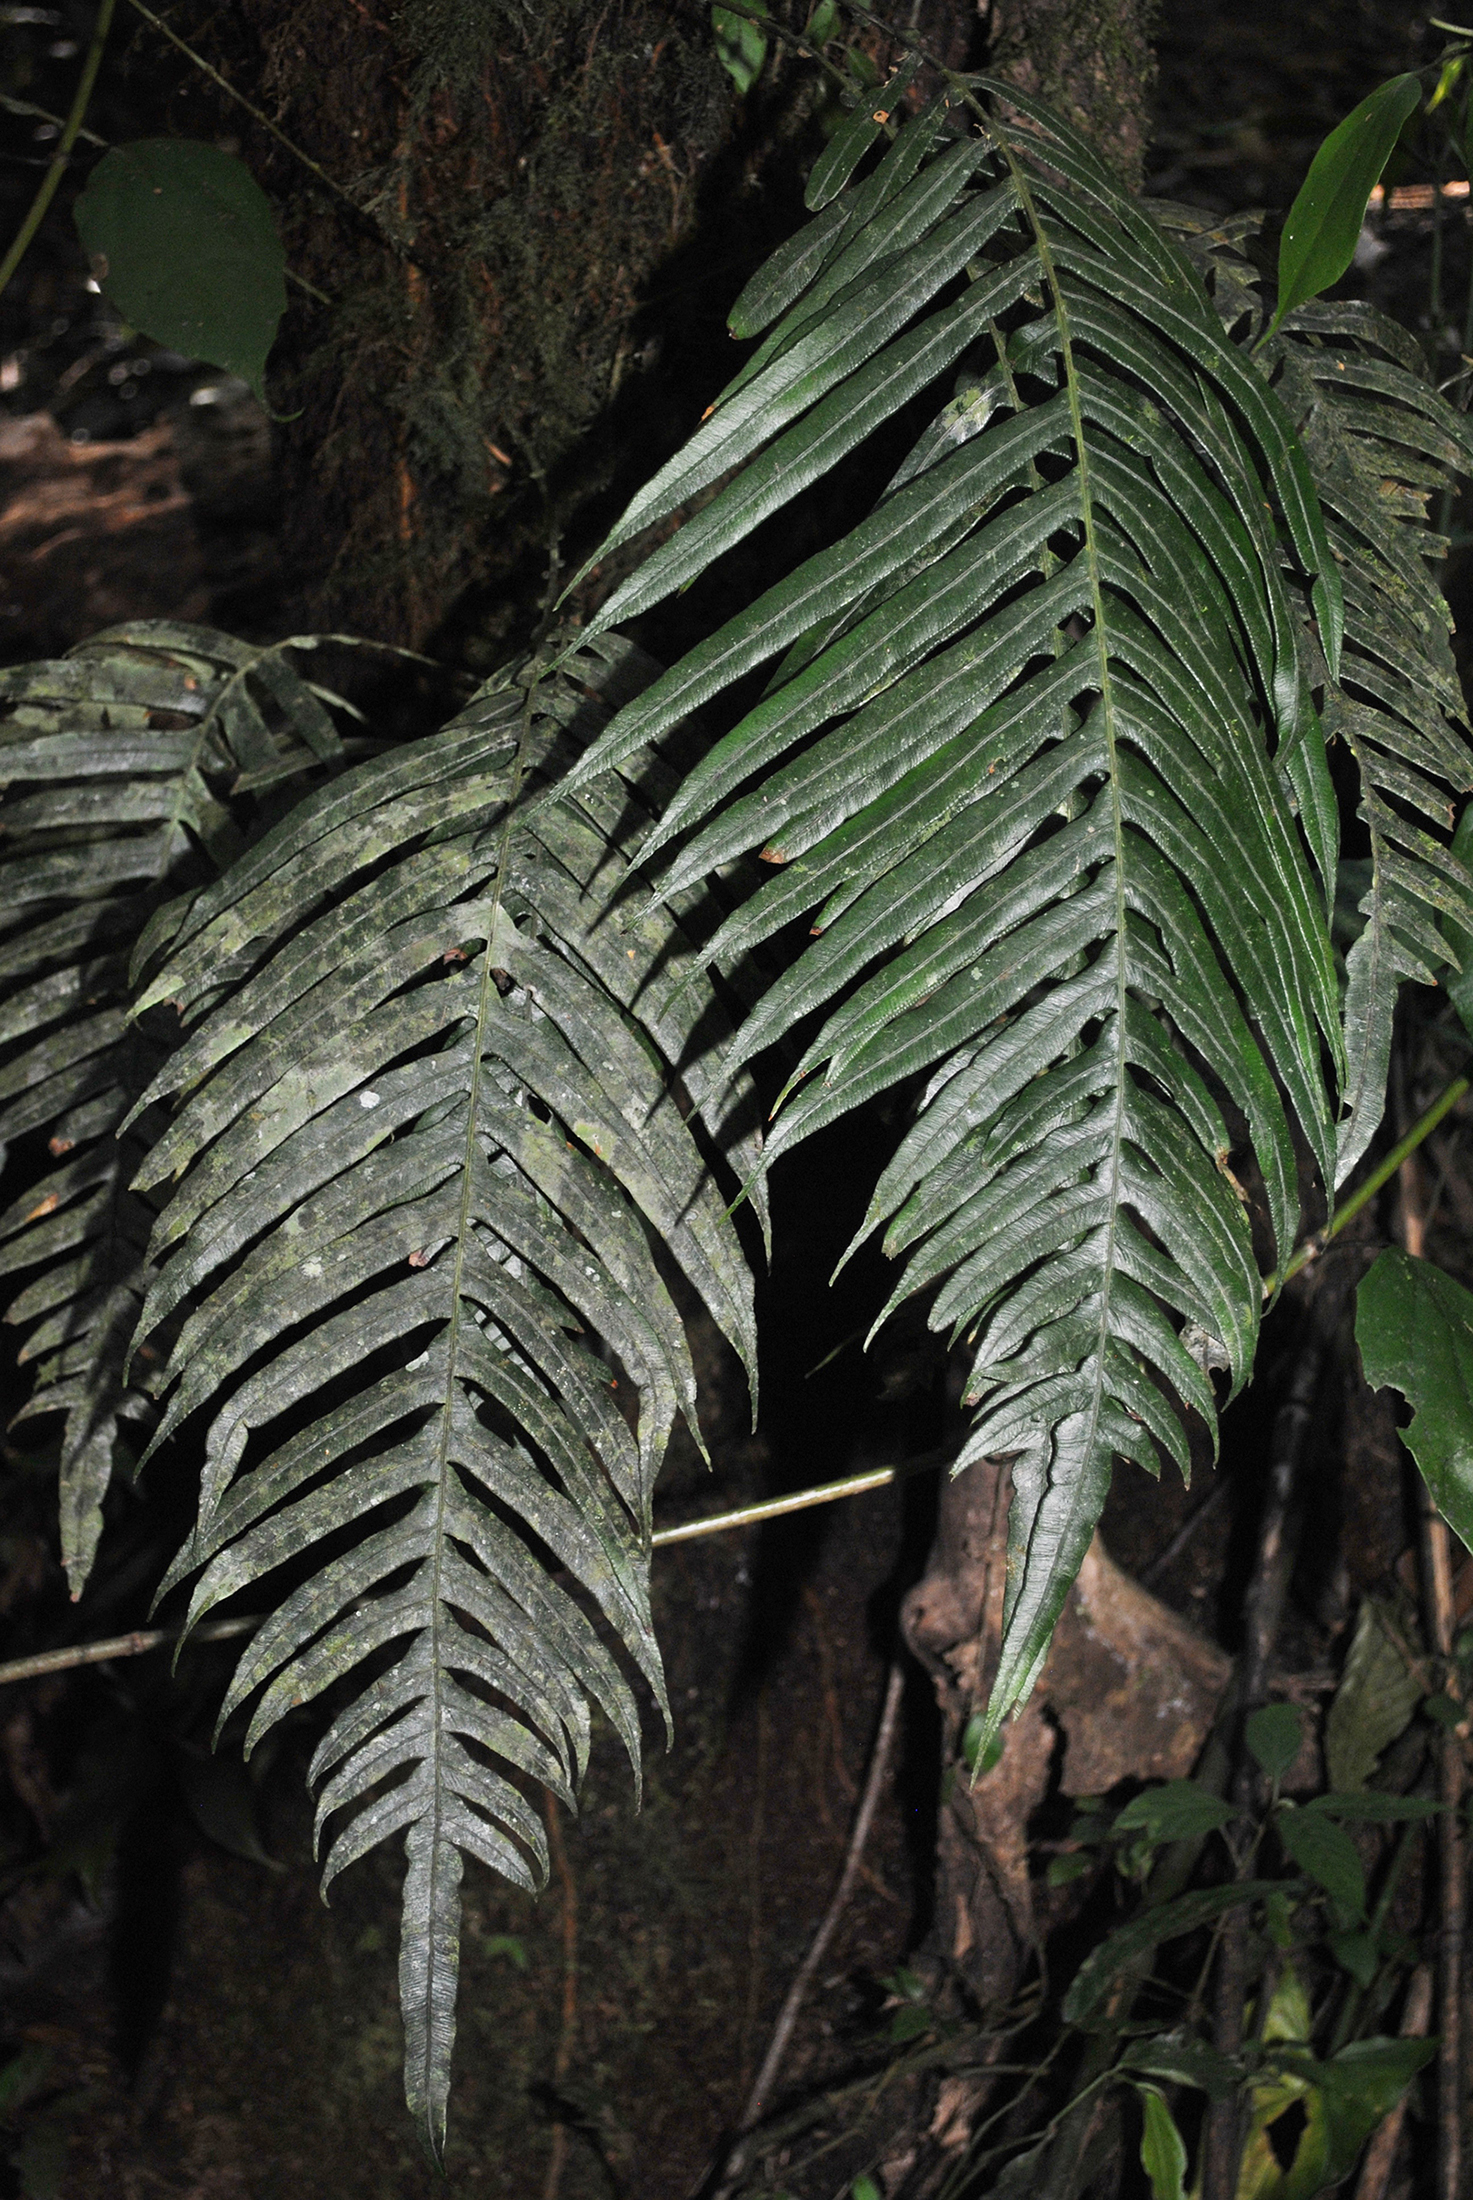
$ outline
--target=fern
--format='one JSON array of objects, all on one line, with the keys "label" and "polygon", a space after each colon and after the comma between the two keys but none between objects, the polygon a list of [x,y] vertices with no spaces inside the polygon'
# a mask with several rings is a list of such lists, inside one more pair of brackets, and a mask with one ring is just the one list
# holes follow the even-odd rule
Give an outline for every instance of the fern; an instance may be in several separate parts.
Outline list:
[{"label": "fern", "polygon": [[1365,921],[1348,954],[1345,1023],[1348,1064],[1336,1181],[1358,1162],[1381,1121],[1396,1000],[1403,982],[1433,983],[1448,954],[1438,915],[1465,922],[1473,881],[1465,868],[1419,818],[1448,833],[1455,819],[1454,795],[1473,785],[1466,715],[1449,640],[1451,618],[1434,573],[1448,546],[1426,523],[1425,503],[1473,459],[1468,422],[1430,388],[1419,348],[1397,325],[1365,306],[1314,304],[1289,317],[1270,355],[1315,471],[1343,581],[1347,644],[1339,682],[1326,693],[1325,728],[1354,758],[1370,852],[1370,880],[1359,910]]},{"label": "fern", "polygon": [[[248,1750],[294,1705],[329,1698],[312,1770],[325,1882],[394,1832],[406,1840],[401,1967],[408,2097],[433,2155],[445,2137],[463,1856],[534,1888],[548,1868],[536,1787],[573,1801],[600,1710],[639,1769],[641,1689],[669,1719],[648,1597],[652,1485],[677,1416],[695,1429],[695,1385],[672,1266],[756,1373],[751,1280],[730,1203],[763,1207],[770,1163],[881,1092],[904,1098],[904,1125],[863,1216],[898,1267],[881,1319],[912,1298],[964,1354],[971,1425],[956,1462],[1012,1460],[1009,1587],[991,1730],[1029,1693],[1119,1458],[1188,1470],[1251,1367],[1268,1277],[1376,1130],[1397,991],[1444,960],[1438,915],[1473,929],[1473,882],[1444,846],[1453,793],[1473,779],[1421,504],[1471,446],[1401,335],[1355,308],[1303,308],[1271,339],[1239,223],[1131,202],[1069,130],[1009,85],[1000,120],[946,94],[899,129],[858,110],[814,172],[811,221],[746,287],[732,329],[761,341],[685,447],[633,501],[595,557],[657,544],[581,634],[485,687],[445,729],[344,770],[251,839],[276,778],[342,759],[324,701],[280,656],[156,627],[5,678],[0,770],[11,793],[0,1136],[49,1127],[61,1169],[0,1221],[0,1265],[41,1270],[11,1314],[36,1321],[37,1410],[65,1410],[64,1543],[75,1583],[86,1575],[120,1416],[156,1416],[153,1445],[194,1435],[204,1455],[197,1523],[163,1590],[193,1579],[188,1624],[239,1593],[278,1602],[238,1665],[221,1717],[248,1710]],[[860,524],[772,584],[664,673],[614,629],[680,590],[839,466],[875,469],[880,430],[952,390]],[[1328,740],[1356,771],[1372,881],[1344,968],[1331,945],[1340,827]],[[790,1069],[765,1144],[756,1133],[749,1065],[767,1053]]]},{"label": "fern", "polygon": [[150,621],[105,631],[54,663],[0,670],[0,828],[5,835],[0,890],[0,1146],[44,1129],[59,1167],[0,1214],[0,1273],[42,1268],[7,1310],[8,1321],[33,1325],[20,1357],[34,1364],[34,1390],[18,1419],[64,1413],[60,1471],[61,1553],[76,1596],[91,1568],[123,1422],[146,1420],[147,1400],[124,1377],[142,1291],[151,1211],[128,1187],[147,1140],[114,1136],[159,1061],[158,1043],[129,1022],[128,955],[161,899],[226,868],[239,852],[262,790],[344,754],[324,697],[297,674],[284,652],[315,645],[299,639],[264,650],[203,629]]},{"label": "fern", "polygon": [[334,1687],[339,1707],[313,1758],[319,1833],[332,1820],[323,1885],[373,1844],[404,1829],[408,1856],[401,1965],[408,2100],[435,2155],[442,2145],[453,2031],[461,1856],[468,1852],[527,1888],[546,1876],[546,1837],[520,1780],[571,1801],[588,1753],[592,1704],[606,1714],[639,1772],[637,1673],[669,1719],[648,1601],[651,1487],[676,1413],[696,1431],[694,1381],[684,1331],[649,1244],[658,1238],[750,1366],[755,1358],[749,1273],[695,1128],[756,1163],[743,1089],[711,1080],[711,1045],[729,1029],[711,987],[685,992],[707,897],[688,897],[687,919],[656,912],[621,931],[612,920],[663,770],[657,757],[524,825],[518,803],[603,720],[588,696],[642,675],[627,643],[578,652],[559,678],[495,681],[442,733],[350,773],[295,812],[187,910],[141,1005],[174,1001],[190,1028],[144,1100],[189,1095],[143,1169],[143,1183],[177,1182],[157,1227],[143,1333],[177,1328],[157,1442],[208,1413],[198,1526],[164,1587],[201,1568],[188,1620],[347,1530],[348,1546],[294,1587],[242,1657],[221,1720],[257,1692],[247,1750],[291,1707]]},{"label": "fern", "polygon": [[[1065,127],[1012,87],[995,87],[1017,118],[955,137],[943,98],[760,273],[732,315],[735,333],[769,332],[692,439],[619,521],[598,557],[728,479],[604,606],[597,625],[633,615],[690,580],[953,365],[958,389],[857,529],[768,589],[624,710],[571,779],[597,772],[775,658],[766,690],[685,779],[644,853],[663,896],[754,850],[779,870],[720,930],[712,952],[736,955],[802,918],[814,936],[747,1016],[729,1060],[740,1063],[821,1017],[785,1088],[762,1166],[885,1088],[914,1092],[913,1120],[875,1188],[864,1222],[905,1265],[889,1304],[926,1292],[931,1324],[965,1347],[973,1421],[956,1469],[984,1454],[1012,1457],[1009,1590],[990,1730],[1028,1694],[1103,1503],[1114,1458],[1189,1467],[1193,1428],[1213,1441],[1216,1364],[1236,1391],[1251,1367],[1264,1284],[1301,1227],[1296,1136],[1330,1187],[1343,1093],[1342,1167],[1369,1137],[1394,984],[1432,944],[1417,899],[1467,907],[1468,880],[1433,840],[1409,838],[1397,808],[1422,787],[1401,765],[1414,728],[1455,783],[1468,775],[1449,693],[1370,732],[1356,697],[1416,660],[1406,622],[1432,619],[1415,546],[1385,520],[1366,536],[1380,568],[1342,547],[1367,501],[1322,384],[1336,357],[1301,358],[1313,317],[1262,362],[1245,355],[1223,324],[1261,325],[1227,236],[1197,238],[1199,269]],[[1326,910],[1336,877],[1337,823],[1317,700],[1333,730],[1354,723],[1366,767],[1392,958],[1351,957],[1349,1074]],[[1359,377],[1388,401],[1375,432],[1442,463],[1455,454],[1438,399],[1372,366]],[[1339,435],[1328,523],[1278,376],[1317,456]],[[1366,596],[1395,582],[1402,629],[1372,641]],[[1355,686],[1339,689],[1346,572]]]}]

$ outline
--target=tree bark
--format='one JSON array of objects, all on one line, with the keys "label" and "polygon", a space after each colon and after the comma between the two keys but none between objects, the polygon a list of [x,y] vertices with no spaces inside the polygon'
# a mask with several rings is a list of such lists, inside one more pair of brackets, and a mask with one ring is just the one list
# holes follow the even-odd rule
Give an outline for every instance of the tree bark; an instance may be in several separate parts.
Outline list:
[{"label": "tree bark", "polygon": [[989,13],[989,61],[993,71],[1052,105],[1103,154],[1132,190],[1140,189],[1157,67],[1151,42],[1159,0],[993,0]]}]

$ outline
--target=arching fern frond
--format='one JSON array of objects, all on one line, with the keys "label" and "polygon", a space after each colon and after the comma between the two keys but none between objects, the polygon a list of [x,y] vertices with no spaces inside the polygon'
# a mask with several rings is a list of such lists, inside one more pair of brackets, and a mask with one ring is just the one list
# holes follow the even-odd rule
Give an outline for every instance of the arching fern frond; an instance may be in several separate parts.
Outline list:
[{"label": "arching fern frond", "polygon": [[344,754],[325,696],[302,677],[285,652],[316,645],[298,640],[263,649],[206,629],[151,620],[97,634],[61,660],[0,670],[0,1147],[42,1130],[61,1166],[0,1213],[0,1273],[42,1269],[8,1309],[7,1321],[32,1325],[20,1357],[34,1366],[34,1390],[19,1418],[65,1413],[60,1470],[61,1550],[74,1596],[89,1576],[122,1420],[146,1420],[147,1400],[125,1382],[126,1361],[145,1282],[144,1252],[154,1212],[127,1187],[146,1149],[146,1136],[117,1140],[117,1127],[159,1064],[158,1038],[129,1023],[129,953],[160,902],[222,871],[243,846],[263,790]]},{"label": "arching fern frond", "polygon": [[1473,470],[1473,431],[1431,386],[1416,340],[1374,309],[1349,302],[1312,304],[1289,317],[1268,355],[1313,467],[1341,574],[1346,607],[1346,643],[1338,683],[1328,684],[1324,716],[1327,735],[1344,742],[1356,766],[1370,848],[1370,879],[1359,909],[1365,921],[1347,956],[1345,1117],[1340,1126],[1337,1182],[1360,1160],[1382,1117],[1396,1001],[1404,982],[1433,983],[1448,951],[1437,918],[1447,915],[1465,932],[1473,925],[1473,879],[1446,845],[1455,817],[1454,797],[1473,785],[1466,713],[1449,640],[1451,618],[1435,574],[1448,546],[1428,523],[1427,498],[1452,491],[1458,473]]},{"label": "arching fern frond", "polygon": [[1119,1458],[1189,1465],[1190,1424],[1214,1427],[1213,1363],[1240,1385],[1252,1364],[1263,1282],[1300,1227],[1296,1126],[1325,1185],[1333,1179],[1341,1023],[1325,908],[1336,856],[1305,624],[1333,673],[1341,647],[1341,579],[1303,448],[1266,375],[1232,343],[1197,271],[1079,140],[1013,87],[994,87],[1014,119],[957,138],[942,105],[899,131],[873,173],[841,195],[749,287],[733,326],[781,317],[697,432],[613,530],[618,544],[728,475],[722,487],[607,603],[601,621],[643,609],[692,577],[958,362],[957,391],[856,530],[776,583],[625,708],[573,778],[594,773],[774,659],[766,691],[685,778],[647,852],[664,895],[755,849],[780,869],[721,929],[712,953],[740,954],[801,917],[813,937],[742,1024],[734,1062],[818,1022],[781,1102],[767,1160],[886,1088],[915,1092],[915,1114],[864,1218],[906,1266],[891,1302],[925,1291],[932,1324],[966,1345],[974,1422],[958,1461],[1011,1455],[1014,1481],[1005,1641],[988,1714],[993,1729],[1030,1690]]},{"label": "arching fern frond", "polygon": [[198,1527],[165,1586],[200,1568],[188,1619],[288,1565],[298,1580],[240,1660],[221,1718],[255,1695],[248,1748],[290,1707],[335,1688],[338,1709],[314,1757],[319,1833],[330,1823],[323,1882],[396,1830],[407,1838],[401,1965],[407,2096],[434,2154],[442,2143],[453,2038],[461,1857],[468,1852],[527,1888],[546,1876],[546,1839],[527,1782],[571,1801],[588,1753],[592,1705],[605,1713],[639,1769],[638,1674],[666,1707],[648,1600],[651,1488],[676,1413],[695,1429],[695,1388],[684,1330],[651,1247],[660,1242],[751,1368],[755,1359],[750,1276],[708,1156],[714,1144],[746,1174],[759,1158],[743,1089],[713,1075],[713,1053],[731,1028],[710,985],[686,986],[714,922],[701,895],[620,929],[616,913],[667,768],[652,756],[523,822],[520,806],[606,719],[591,697],[649,677],[630,645],[612,640],[572,654],[559,675],[493,682],[442,732],[350,773],[297,810],[189,908],[143,1004],[175,1002],[190,1028],[148,1096],[188,1095],[143,1171],[149,1186],[177,1180],[157,1230],[144,1331],[177,1326],[159,1441],[196,1415],[208,1419]]}]

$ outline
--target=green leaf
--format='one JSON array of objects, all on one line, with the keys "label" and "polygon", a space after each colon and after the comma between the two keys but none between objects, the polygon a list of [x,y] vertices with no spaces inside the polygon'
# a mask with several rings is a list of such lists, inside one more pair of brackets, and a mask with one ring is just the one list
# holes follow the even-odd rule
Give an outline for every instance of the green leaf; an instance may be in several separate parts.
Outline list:
[{"label": "green leaf", "polygon": [[1364,1931],[1348,1929],[1333,1931],[1326,1938],[1334,1958],[1362,1989],[1370,1989],[1379,1967],[1379,1953],[1374,1936]]},{"label": "green leaf", "polygon": [[1193,1781],[1180,1778],[1148,1790],[1133,1799],[1115,1818],[1113,1830],[1117,1833],[1140,1830],[1146,1832],[1154,1842],[1202,1836],[1227,1824],[1233,1815],[1231,1806]]},{"label": "green leaf", "polygon": [[718,58],[735,86],[738,96],[745,97],[761,73],[768,47],[767,34],[749,17],[768,14],[767,0],[749,0],[748,11],[740,14],[727,7],[713,5],[711,12],[712,26]]},{"label": "green leaf", "polygon": [[111,1479],[137,1456],[154,1416],[145,1395],[128,1381],[128,1361],[145,1284],[153,1205],[130,1187],[156,1120],[121,1138],[121,1125],[168,1050],[156,1020],[146,1033],[128,1025],[129,953],[181,892],[194,890],[232,860],[260,811],[242,779],[280,782],[343,758],[344,745],[319,697],[289,655],[316,645],[300,637],[263,650],[205,628],[145,620],[99,633],[58,662],[10,667],[0,678],[0,1144],[43,1131],[58,1165],[0,1213],[0,1273],[41,1269],[9,1307],[7,1320],[30,1327],[19,1357],[35,1374],[20,1419],[61,1416],[59,1499],[61,1554],[74,1596],[89,1579]]},{"label": "green leaf", "polygon": [[1292,1704],[1278,1703],[1264,1707],[1250,1715],[1246,1723],[1245,1738],[1249,1752],[1267,1777],[1275,1781],[1281,1780],[1293,1765],[1302,1744],[1303,1728],[1301,1716]]},{"label": "green leaf", "polygon": [[913,56],[881,87],[862,92],[852,112],[840,126],[813,167],[805,193],[805,204],[812,211],[821,211],[841,191],[900,104],[919,70],[919,60]]},{"label": "green leaf", "polygon": [[1446,1806],[1428,1797],[1396,1795],[1372,1791],[1344,1793],[1331,1792],[1313,1799],[1301,1806],[1303,1811],[1361,1823],[1402,1823],[1420,1821],[1438,1815]]},{"label": "green leaf", "polygon": [[782,317],[691,439],[617,522],[600,558],[710,486],[712,498],[636,572],[603,614],[649,607],[702,572],[841,456],[857,469],[882,413],[950,365],[965,321],[975,347],[964,393],[935,390],[940,409],[859,524],[777,577],[620,715],[571,776],[571,786],[765,669],[768,683],[684,778],[645,850],[661,897],[690,890],[754,853],[772,867],[707,947],[723,968],[782,931],[808,944],[763,984],[728,1060],[739,1063],[805,1029],[806,1047],[781,1097],[762,1167],[882,1094],[901,1128],[864,1219],[900,1266],[886,1312],[923,1295],[930,1326],[966,1347],[972,1427],[958,1458],[1013,1457],[1005,1644],[986,1718],[991,1733],[1029,1692],[1119,1458],[1190,1465],[1189,1421],[1211,1432],[1218,1400],[1188,1334],[1245,1380],[1263,1296],[1218,1094],[1245,1119],[1277,1242],[1299,1231],[1298,1135],[1334,1173],[1326,1060],[1340,1056],[1340,1004],[1320,878],[1334,870],[1335,806],[1311,752],[1314,663],[1280,563],[1286,538],[1333,661],[1341,625],[1339,573],[1304,451],[1268,382],[1231,345],[1197,276],[1073,134],[1016,87],[992,87],[1027,127],[994,116],[988,138],[939,136],[922,116],[747,288],[745,312]]},{"label": "green leaf", "polygon": [[1163,2094],[1157,2086],[1136,2082],[1134,2089],[1141,2101],[1143,2110],[1143,2129],[1140,2150],[1140,2160],[1149,2182],[1153,2200],[1185,2200],[1186,2149]]},{"label": "green leaf", "polygon": [[1415,110],[1421,95],[1419,78],[1410,72],[1389,80],[1366,98],[1328,136],[1319,149],[1284,225],[1279,254],[1277,321],[1339,280],[1351,263],[1370,194],[1408,117]]},{"label": "green leaf", "polygon": [[1367,1380],[1373,1387],[1394,1386],[1413,1406],[1413,1418],[1402,1435],[1441,1513],[1466,1544],[1473,1548],[1473,1293],[1429,1262],[1392,1248],[1379,1255],[1357,1291],[1356,1335]]},{"label": "green leaf", "polygon": [[1348,1926],[1363,1916],[1365,1905],[1364,1869],[1354,1842],[1338,1823],[1323,1814],[1286,1805],[1276,1813],[1275,1824],[1281,1841],[1289,1857],[1326,1892],[1341,1923]]},{"label": "green leaf", "polygon": [[105,152],[75,206],[78,231],[104,293],[128,322],[157,341],[241,376],[265,403],[264,367],[286,305],[284,255],[269,202],[242,160],[207,143],[178,139],[149,139]]},{"label": "green leaf", "polygon": [[[1352,2043],[1327,2062],[1318,2062],[1306,2053],[1282,2049],[1274,2059],[1278,2071],[1253,2088],[1254,2113],[1240,2173],[1239,2200],[1306,2200],[1339,2184],[1350,2173],[1365,2142],[1399,2102],[1413,2078],[1436,2054],[1436,2041],[1370,2038]],[[1270,2126],[1296,2102],[1306,2116],[1288,2169],[1280,2168],[1270,2137]]]},{"label": "green leaf", "polygon": [[1160,1943],[1196,1930],[1216,1920],[1234,1907],[1255,1903],[1282,1888],[1282,1881],[1244,1881],[1218,1887],[1196,1890],[1165,1903],[1146,1906],[1092,1951],[1075,1975],[1064,1997],[1063,2013],[1067,2023],[1084,2023],[1096,2011],[1116,1978],[1145,1964]]},{"label": "green leaf", "polygon": [[1214,2100],[1229,2098],[1242,2082],[1240,2065],[1184,2030],[1155,2035],[1128,2043],[1120,2057],[1120,2068],[1195,2088]]},{"label": "green leaf", "polygon": [[1325,1724],[1326,1774],[1339,1797],[1363,1792],[1382,1752],[1405,1731],[1415,1713],[1423,1689],[1388,1633],[1381,1603],[1372,1597],[1362,1599],[1349,1654]]}]

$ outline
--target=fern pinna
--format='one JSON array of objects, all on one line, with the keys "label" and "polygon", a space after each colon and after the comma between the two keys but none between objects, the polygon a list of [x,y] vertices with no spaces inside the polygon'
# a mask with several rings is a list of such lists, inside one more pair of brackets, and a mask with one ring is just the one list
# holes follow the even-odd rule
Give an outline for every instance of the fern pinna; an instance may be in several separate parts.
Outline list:
[{"label": "fern pinna", "polygon": [[160,1060],[160,1036],[130,1019],[129,955],[159,904],[227,868],[284,785],[348,753],[328,707],[339,699],[303,678],[289,653],[318,647],[314,637],[261,647],[203,628],[154,619],[105,630],[57,662],[0,670],[0,1074],[0,1147],[42,1130],[58,1166],[0,1213],[0,1274],[39,1268],[7,1309],[6,1320],[28,1328],[21,1356],[34,1372],[33,1392],[17,1419],[65,1415],[60,1456],[61,1552],[74,1596],[80,1594],[91,1569],[116,1460],[129,1454],[124,1424],[147,1425],[148,1399],[126,1377],[144,1283],[152,1208],[129,1188],[152,1124],[120,1142],[115,1132]]},{"label": "fern pinna", "polygon": [[[991,1733],[1029,1692],[1100,1512],[1115,1458],[1189,1465],[1193,1426],[1214,1439],[1216,1366],[1235,1392],[1250,1370],[1265,1284],[1300,1230],[1300,1140],[1325,1191],[1360,1151],[1378,1120],[1397,984],[1436,968],[1431,908],[1468,909],[1469,875],[1404,812],[1409,804],[1450,823],[1448,792],[1473,774],[1424,568],[1416,491],[1468,443],[1427,384],[1358,344],[1354,363],[1326,343],[1341,327],[1310,312],[1255,357],[1260,322],[1230,239],[1199,241],[1201,268],[1063,125],[1013,86],[987,86],[999,110],[964,127],[946,95],[899,130],[871,173],[839,194],[832,161],[809,194],[816,217],[747,288],[731,319],[737,335],[767,334],[682,452],[634,499],[598,556],[722,485],[605,605],[596,626],[630,617],[693,578],[948,371],[956,390],[857,528],[767,589],[623,711],[572,777],[574,785],[767,664],[768,684],[685,780],[644,852],[659,894],[680,891],[748,851],[776,870],[711,943],[732,956],[805,919],[813,937],[746,1017],[729,1059],[737,1064],[819,1020],[785,1084],[762,1166],[883,1089],[909,1089],[912,1115],[863,1219],[904,1266],[889,1305],[924,1291],[932,1324],[965,1350],[972,1423],[955,1468],[985,1454],[1013,1460],[1006,1635],[986,1718]],[[1343,1010],[1329,928],[1340,834],[1325,734],[1343,732],[1362,767],[1376,876]]]}]

